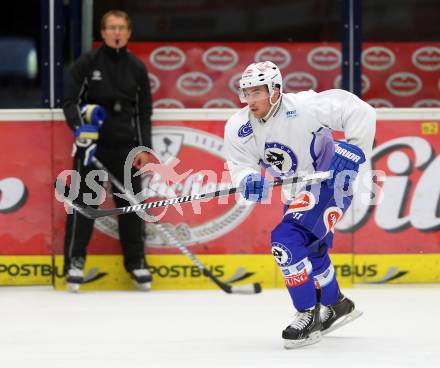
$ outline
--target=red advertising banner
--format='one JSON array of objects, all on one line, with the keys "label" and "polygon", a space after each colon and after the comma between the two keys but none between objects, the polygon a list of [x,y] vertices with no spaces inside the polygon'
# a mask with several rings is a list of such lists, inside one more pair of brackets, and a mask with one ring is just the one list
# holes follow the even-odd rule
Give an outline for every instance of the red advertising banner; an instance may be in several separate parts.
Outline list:
[{"label": "red advertising banner", "polygon": [[362,73],[363,93],[362,98],[375,107],[440,107],[440,100],[439,96],[440,88],[440,43],[364,43],[362,54]]},{"label": "red advertising banner", "polygon": [[[130,50],[144,61],[150,73],[150,81],[155,107],[167,108],[238,107],[240,103],[237,95],[238,81],[241,74],[247,65],[254,61],[269,60],[274,61],[280,68],[283,75],[284,87],[285,92],[295,92],[311,89],[320,91],[331,88],[340,88],[341,82],[340,68],[342,59],[339,43],[241,43],[227,42],[221,43],[207,42],[149,43],[130,43]],[[419,43],[364,43],[362,55],[362,87],[363,99],[375,107],[440,107],[439,91],[440,67],[440,43]]]},{"label": "red advertising banner", "polygon": [[13,255],[17,254],[38,255],[51,255],[52,235],[52,215],[53,193],[50,189],[53,183],[51,169],[52,157],[51,125],[47,122],[0,122],[0,255]]},{"label": "red advertising banner", "polygon": [[378,123],[378,129],[372,159],[373,168],[383,170],[387,177],[381,187],[382,200],[376,205],[370,208],[358,205],[356,220],[348,230],[352,232],[353,236],[354,253],[364,254],[373,253],[412,253],[416,254],[431,253],[440,253],[440,158],[439,121],[387,121]]},{"label": "red advertising banner", "polygon": [[[383,199],[373,206],[356,202],[349,219],[338,225],[333,253],[378,254],[401,253],[405,254],[440,253],[440,219],[439,206],[440,194],[439,121],[424,121],[379,121],[372,161],[373,168],[383,170],[387,176],[385,182],[379,184]],[[58,254],[62,254],[65,214],[63,205],[54,199],[53,182],[60,171],[71,168],[71,135],[64,122],[45,122],[0,122],[0,149],[2,160],[0,164],[0,255],[49,255],[52,247]],[[197,254],[268,254],[270,247],[270,232],[281,219],[282,207],[277,191],[273,203],[242,207],[232,197],[206,202],[182,205],[180,214],[178,208],[170,206],[161,222],[169,227],[184,244]],[[210,121],[155,122],[153,133],[154,149],[164,162],[175,156],[181,161],[174,167],[178,174],[186,174],[183,180],[169,183],[177,196],[215,190],[220,186],[229,186],[229,177],[224,165],[223,123]],[[94,234],[89,249],[89,254],[121,254],[117,236],[117,218],[107,217],[96,221]],[[162,237],[153,223],[147,223],[147,251],[151,254],[177,253],[166,238]],[[157,177],[146,174],[144,183],[152,200],[172,195],[170,188]],[[113,203],[109,195],[103,206],[112,207]]]},{"label": "red advertising banner", "polygon": [[285,92],[296,92],[309,89],[322,90],[332,88],[340,73],[341,57],[340,47],[338,43],[331,44],[303,43],[299,44],[283,43],[272,44],[264,43],[220,43],[206,42],[202,43],[182,42],[177,44],[161,43],[130,43],[130,50],[144,61],[150,73],[150,81],[155,107],[170,108],[200,108],[239,107],[240,103],[237,93],[239,79],[246,66],[255,61],[272,60],[279,66],[283,75]]},{"label": "red advertising banner", "polygon": [[[334,246],[333,253],[385,254],[396,253],[440,253],[440,220],[438,210],[440,191],[438,177],[440,158],[435,154],[439,150],[438,121],[379,121],[372,161],[372,169],[385,171],[386,181],[379,184],[383,199],[375,206],[356,202],[353,209],[354,214],[338,226]],[[181,241],[197,254],[267,254],[270,249],[270,232],[282,218],[282,207],[280,191],[275,191],[271,204],[263,204],[247,207],[238,206],[233,197],[222,200],[212,200],[206,203],[185,204],[179,209],[170,206],[161,221],[169,227]],[[170,195],[168,186],[158,178],[146,175],[143,186],[148,188],[152,200],[216,190],[218,185],[229,186],[229,176],[224,166],[223,135],[223,124],[218,122],[156,122],[153,134],[154,149],[164,162],[175,155],[180,161],[175,170],[180,174],[191,173],[178,183],[170,183],[175,193]],[[89,251],[95,254],[119,253],[119,245],[117,241],[117,221],[113,218],[97,219],[94,238]],[[147,245],[149,254],[178,253],[156,229],[154,224],[147,225]],[[57,210],[55,219],[59,219],[65,215]],[[104,206],[113,207],[112,201],[108,198]],[[215,176],[202,175],[212,170]],[[56,233],[62,236],[61,226]],[[56,243],[63,244],[60,237]],[[157,215],[162,212],[157,210],[153,213]],[[54,221],[57,225],[63,221]]]}]

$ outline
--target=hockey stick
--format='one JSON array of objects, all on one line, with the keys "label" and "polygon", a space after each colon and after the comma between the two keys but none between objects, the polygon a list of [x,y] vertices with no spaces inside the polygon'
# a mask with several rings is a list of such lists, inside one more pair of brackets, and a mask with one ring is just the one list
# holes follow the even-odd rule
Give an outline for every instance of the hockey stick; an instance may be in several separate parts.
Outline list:
[{"label": "hockey stick", "polygon": [[[230,285],[221,281],[211,273],[197,257],[189,251],[187,247],[164,225],[156,222],[156,227],[159,232],[163,233],[171,239],[175,246],[180,252],[188,257],[202,272],[205,276],[209,278],[220,288],[227,293],[232,293],[251,294],[260,293],[262,290],[261,285],[257,283],[242,285]],[[92,161],[96,168],[106,171],[110,180],[120,192],[126,195],[126,197],[132,205],[137,205],[137,200],[131,194],[126,192],[124,187],[119,181],[95,156]]]},{"label": "hockey stick", "polygon": [[[134,212],[145,211],[149,209],[164,207],[172,205],[186,203],[198,200],[220,197],[242,192],[245,188],[244,186],[240,186],[206,193],[202,193],[184,196],[163,200],[152,202],[148,202],[143,204],[139,204],[111,209],[96,209],[90,206],[86,206],[82,204],[75,203],[75,207],[82,207],[82,213],[89,218],[94,219],[107,216],[128,214]],[[330,172],[320,172],[318,173],[284,179],[275,181],[270,184],[273,187],[290,184],[295,184],[305,182],[321,181],[330,178]]]}]

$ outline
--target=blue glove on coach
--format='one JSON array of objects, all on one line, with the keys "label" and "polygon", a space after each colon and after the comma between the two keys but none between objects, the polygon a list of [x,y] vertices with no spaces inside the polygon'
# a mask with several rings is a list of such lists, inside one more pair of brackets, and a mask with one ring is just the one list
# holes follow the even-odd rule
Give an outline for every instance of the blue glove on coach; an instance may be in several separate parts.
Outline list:
[{"label": "blue glove on coach", "polygon": [[243,178],[240,186],[244,186],[245,190],[241,193],[245,199],[256,202],[260,202],[265,200],[268,196],[270,186],[270,182],[260,175],[255,173],[256,174],[251,174]]},{"label": "blue glove on coach", "polygon": [[78,159],[80,159],[85,166],[88,166],[91,162],[96,153],[97,148],[96,143],[99,137],[99,130],[102,126],[106,117],[106,113],[104,108],[98,105],[89,105],[81,105],[80,110],[83,124],[74,131],[75,139],[72,155]]},{"label": "blue glove on coach", "polygon": [[81,116],[84,122],[84,123],[89,124],[93,126],[97,126],[99,130],[103,124],[106,119],[106,113],[104,108],[98,105],[90,104],[84,104],[80,106],[80,108]]},{"label": "blue glove on coach", "polygon": [[94,125],[83,124],[74,131],[74,134],[76,141],[79,140],[85,141],[86,140],[92,140],[96,141],[99,137],[99,127]]},{"label": "blue glove on coach", "polygon": [[83,140],[76,139],[73,146],[72,156],[82,161],[84,166],[88,166],[91,162],[96,153],[97,147],[95,140],[89,139]]},{"label": "blue glove on coach", "polygon": [[[336,181],[338,188],[342,183],[343,190],[347,190],[351,182],[356,178],[360,165],[365,162],[365,156],[362,150],[357,146],[344,142],[340,142],[335,149],[335,154],[331,162],[329,170],[333,172],[333,176],[327,180],[329,187],[334,187]],[[337,175],[344,171],[352,171],[343,177]],[[348,174],[352,174],[349,177]]]}]

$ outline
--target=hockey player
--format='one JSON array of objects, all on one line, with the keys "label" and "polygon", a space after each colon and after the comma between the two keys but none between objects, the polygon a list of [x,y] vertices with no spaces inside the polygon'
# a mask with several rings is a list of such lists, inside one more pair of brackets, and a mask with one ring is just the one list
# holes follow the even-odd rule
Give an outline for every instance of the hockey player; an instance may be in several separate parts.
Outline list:
[{"label": "hockey player", "polygon": [[[286,348],[294,348],[318,342],[322,335],[360,316],[353,302],[341,293],[328,252],[332,245],[334,226],[351,203],[350,190],[360,166],[371,152],[375,133],[375,110],[352,93],[337,89],[329,90],[319,93],[312,91],[282,94],[282,77],[279,69],[274,63],[267,61],[249,65],[243,73],[240,82],[240,99],[246,106],[231,117],[225,127],[225,144],[229,168],[234,185],[244,185],[246,190],[242,193],[246,200],[261,202],[268,197],[270,181],[260,174],[262,165],[275,177],[284,178],[296,175],[330,170],[333,175],[329,180],[310,186],[302,187],[300,192],[294,193],[288,202],[281,222],[272,232],[272,252],[282,272],[287,288],[297,312],[293,321],[282,333]],[[346,141],[337,143],[333,139],[331,130],[344,132]]]}]

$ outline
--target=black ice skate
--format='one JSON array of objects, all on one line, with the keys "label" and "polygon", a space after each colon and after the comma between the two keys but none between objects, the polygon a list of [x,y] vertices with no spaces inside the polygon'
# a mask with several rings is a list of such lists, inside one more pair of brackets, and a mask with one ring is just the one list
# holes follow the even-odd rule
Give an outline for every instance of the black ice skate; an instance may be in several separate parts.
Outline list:
[{"label": "black ice skate", "polygon": [[358,318],[362,315],[362,312],[355,309],[355,306],[353,302],[342,294],[340,294],[338,299],[338,303],[328,306],[321,306],[321,312],[320,314],[322,325],[321,333],[325,335],[345,325]]},{"label": "black ice skate", "polygon": [[136,287],[138,289],[142,291],[147,291],[151,289],[152,277],[151,273],[150,272],[147,268],[140,268],[142,269],[137,269],[130,271],[130,276],[131,276]]},{"label": "black ice skate", "polygon": [[66,277],[66,281],[68,289],[70,292],[74,293],[78,292],[81,285],[84,281],[84,278],[83,269],[74,266],[70,266],[72,267],[67,271]]},{"label": "black ice skate", "polygon": [[319,305],[312,310],[308,310],[296,313],[294,321],[281,333],[285,343],[284,346],[287,349],[293,349],[319,342],[321,339],[321,333],[320,310]]},{"label": "black ice skate", "polygon": [[66,280],[68,291],[75,293],[78,292],[81,285],[84,281],[84,275],[83,271],[85,263],[85,259],[82,257],[73,257],[69,263],[69,267],[66,272]]}]

